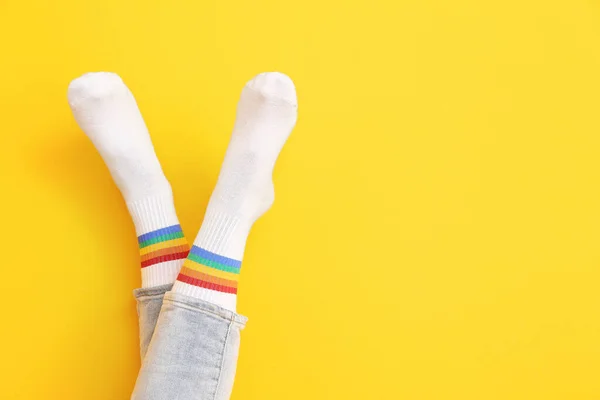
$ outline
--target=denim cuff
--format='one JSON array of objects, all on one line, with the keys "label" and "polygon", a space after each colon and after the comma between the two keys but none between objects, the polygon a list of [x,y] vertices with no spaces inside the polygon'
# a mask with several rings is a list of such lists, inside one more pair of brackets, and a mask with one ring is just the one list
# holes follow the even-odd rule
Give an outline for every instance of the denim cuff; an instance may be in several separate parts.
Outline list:
[{"label": "denim cuff", "polygon": [[247,317],[238,314],[212,303],[182,294],[169,291],[164,295],[163,303],[168,302],[193,311],[197,311],[208,314],[236,323],[240,326],[240,330],[244,328],[247,321]]},{"label": "denim cuff", "polygon": [[165,285],[143,288],[134,289],[133,294],[136,299],[139,299],[143,297],[147,297],[162,296],[172,288],[173,284],[165,284]]}]

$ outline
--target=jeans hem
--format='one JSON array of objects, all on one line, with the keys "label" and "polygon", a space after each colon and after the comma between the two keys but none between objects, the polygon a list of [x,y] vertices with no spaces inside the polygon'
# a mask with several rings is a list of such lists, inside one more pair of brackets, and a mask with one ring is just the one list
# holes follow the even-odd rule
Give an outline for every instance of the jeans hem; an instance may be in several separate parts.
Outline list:
[{"label": "jeans hem", "polygon": [[134,297],[138,300],[143,297],[147,297],[163,295],[167,292],[172,288],[173,284],[166,284],[164,285],[152,287],[134,289],[133,293]]},{"label": "jeans hem", "polygon": [[244,327],[247,321],[247,317],[236,313],[209,302],[178,293],[170,291],[165,294],[163,302],[178,303],[186,308],[214,315],[223,319],[237,323],[242,328]]}]

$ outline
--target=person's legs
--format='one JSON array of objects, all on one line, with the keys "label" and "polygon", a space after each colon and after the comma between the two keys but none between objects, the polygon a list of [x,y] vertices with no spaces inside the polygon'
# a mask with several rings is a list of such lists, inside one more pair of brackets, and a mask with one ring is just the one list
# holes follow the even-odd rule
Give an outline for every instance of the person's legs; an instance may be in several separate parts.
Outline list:
[{"label": "person's legs", "polygon": [[277,73],[259,74],[245,86],[238,106],[236,123],[218,181],[212,196],[200,231],[172,290],[165,295],[158,321],[132,395],[132,400],[190,400],[194,399],[227,400],[231,394],[239,347],[239,335],[247,319],[235,313],[239,271],[247,237],[253,223],[271,206],[273,199],[272,171],[278,155],[295,124],[297,115],[297,105],[294,85],[287,76]]},{"label": "person's legs", "polygon": [[189,251],[189,246],[183,235],[175,210],[171,187],[164,175],[156,155],[147,129],[132,93],[117,74],[107,73],[90,73],[74,80],[68,88],[68,100],[76,120],[101,155],[125,200],[136,229],[141,258],[142,289],[136,292],[140,322],[140,344],[142,357],[152,335],[164,293],[174,282]]}]

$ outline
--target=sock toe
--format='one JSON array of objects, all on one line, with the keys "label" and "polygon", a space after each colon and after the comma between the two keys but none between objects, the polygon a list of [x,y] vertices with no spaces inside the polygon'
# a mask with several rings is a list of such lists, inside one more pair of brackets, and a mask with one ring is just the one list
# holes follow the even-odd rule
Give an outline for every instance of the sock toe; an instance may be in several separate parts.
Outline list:
[{"label": "sock toe", "polygon": [[107,72],[96,72],[94,73],[87,73],[78,78],[74,79],[69,85],[68,92],[68,100],[71,105],[74,105],[82,99],[102,99],[108,97],[120,88],[126,87],[118,74]]},{"label": "sock toe", "polygon": [[273,98],[278,98],[286,101],[296,106],[297,102],[296,92],[294,84],[290,77],[280,72],[267,72],[256,75],[257,76],[247,83],[247,87],[255,91],[260,93],[266,97]]}]

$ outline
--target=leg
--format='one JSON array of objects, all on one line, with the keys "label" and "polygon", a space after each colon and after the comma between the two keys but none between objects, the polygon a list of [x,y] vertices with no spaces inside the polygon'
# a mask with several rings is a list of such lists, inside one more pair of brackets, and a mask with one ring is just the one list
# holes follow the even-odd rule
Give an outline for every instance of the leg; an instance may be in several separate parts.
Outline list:
[{"label": "leg", "polygon": [[75,80],[69,85],[68,100],[76,120],[101,155],[125,200],[137,231],[141,260],[142,288],[136,292],[140,322],[140,342],[142,357],[151,337],[162,301],[162,295],[173,283],[189,250],[189,246],[181,230],[174,206],[171,188],[156,157],[150,137],[133,95],[118,75],[109,73],[90,73]]},{"label": "leg", "polygon": [[290,79],[278,72],[259,75],[247,84],[243,91],[238,105],[236,123],[218,181],[212,195],[199,233],[171,292],[166,294],[155,331],[140,371],[132,399],[137,400],[195,399],[226,400],[231,395],[238,353],[240,332],[246,320],[235,313],[239,273],[247,237],[254,222],[270,208],[274,198],[272,171],[278,155],[295,124],[297,113],[295,89]]}]

